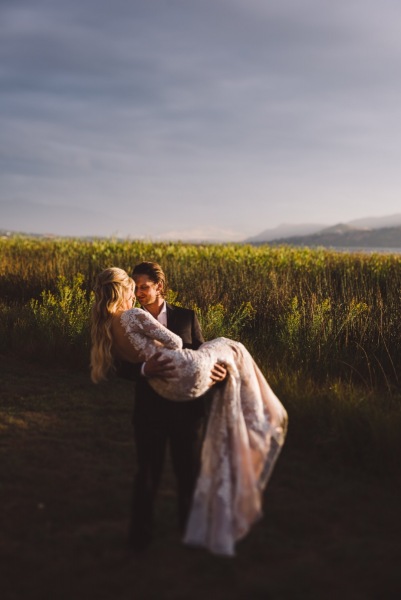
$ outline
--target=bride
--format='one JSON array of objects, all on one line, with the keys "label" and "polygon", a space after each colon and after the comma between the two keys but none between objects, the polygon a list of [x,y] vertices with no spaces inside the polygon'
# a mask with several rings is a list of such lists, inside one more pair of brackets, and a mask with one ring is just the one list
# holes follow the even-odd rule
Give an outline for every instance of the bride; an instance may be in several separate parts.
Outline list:
[{"label": "bride", "polygon": [[262,516],[262,494],[284,442],[287,424],[287,414],[249,353],[241,343],[222,337],[203,343],[198,350],[183,349],[181,338],[163,326],[147,311],[133,307],[135,283],[122,268],[107,268],[99,274],[95,286],[95,300],[92,310],[91,378],[96,383],[106,379],[116,359],[139,363],[146,362],[157,352],[173,361],[175,368],[173,376],[168,378],[149,378],[149,383],[159,395],[173,401],[187,401],[203,395],[211,387],[210,372],[216,362],[224,363],[228,373],[224,385],[215,388],[212,407],[202,450],[201,470],[198,478],[184,540],[186,544],[202,546],[217,554],[233,555],[236,541],[246,535],[252,524]]}]

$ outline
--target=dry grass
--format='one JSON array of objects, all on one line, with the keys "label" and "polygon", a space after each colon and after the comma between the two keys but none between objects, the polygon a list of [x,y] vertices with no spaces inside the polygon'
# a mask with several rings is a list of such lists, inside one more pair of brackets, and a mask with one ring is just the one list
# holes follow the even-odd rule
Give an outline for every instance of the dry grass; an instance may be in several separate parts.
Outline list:
[{"label": "dry grass", "polygon": [[[235,318],[237,327],[228,329],[235,337],[252,344],[254,353],[261,358],[267,356],[278,365],[286,364],[293,369],[300,367],[311,376],[321,380],[339,377],[374,388],[384,388],[391,392],[400,390],[401,352],[401,255],[344,253],[321,249],[234,245],[198,245],[132,241],[16,238],[0,239],[0,352],[7,353],[20,342],[21,328],[39,325],[42,332],[42,349],[53,347],[59,337],[76,341],[85,330],[87,321],[87,303],[96,273],[105,267],[114,265],[129,270],[141,260],[155,260],[163,265],[171,288],[184,306],[197,306],[204,315],[212,310],[211,317],[226,321],[242,307],[249,307],[247,323]],[[27,306],[33,314],[16,317],[15,313]],[[224,308],[226,319],[220,319],[220,311],[215,306]]]},{"label": "dry grass", "polygon": [[129,558],[124,549],[133,471],[135,460],[131,435],[132,390],[130,382],[118,381],[99,387],[90,384],[87,373],[56,369],[48,370],[36,365],[1,357],[0,390],[0,430],[1,438],[0,485],[1,505],[0,520],[1,600],[82,600],[158,600],[283,599],[365,600],[369,598],[396,598],[401,586],[399,566],[401,560],[399,507],[400,495],[391,479],[382,479],[354,465],[350,468],[332,444],[330,456],[318,456],[314,448],[314,438],[302,437],[304,425],[296,411],[291,412],[289,437],[266,493],[265,517],[239,546],[236,558],[225,559],[182,546],[176,532],[174,484],[168,464],[159,497],[155,540],[148,553],[138,559]]}]

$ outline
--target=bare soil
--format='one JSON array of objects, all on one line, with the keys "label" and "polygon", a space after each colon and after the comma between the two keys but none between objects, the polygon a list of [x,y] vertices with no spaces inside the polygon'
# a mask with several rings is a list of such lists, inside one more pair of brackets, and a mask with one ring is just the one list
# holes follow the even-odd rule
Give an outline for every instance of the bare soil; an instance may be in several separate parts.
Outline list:
[{"label": "bare soil", "polygon": [[203,550],[188,548],[181,543],[176,530],[174,481],[168,464],[159,494],[154,543],[141,557],[131,557],[125,549],[135,457],[132,438],[131,416],[134,398],[131,384],[122,380],[94,387],[86,373],[40,367],[0,356],[0,590],[1,600],[142,600],[309,599],[336,600],[397,599],[401,597],[401,546],[400,491],[392,480],[321,457],[297,436],[291,436],[291,413],[288,439],[265,494],[265,516],[238,546],[236,558],[216,557]]}]

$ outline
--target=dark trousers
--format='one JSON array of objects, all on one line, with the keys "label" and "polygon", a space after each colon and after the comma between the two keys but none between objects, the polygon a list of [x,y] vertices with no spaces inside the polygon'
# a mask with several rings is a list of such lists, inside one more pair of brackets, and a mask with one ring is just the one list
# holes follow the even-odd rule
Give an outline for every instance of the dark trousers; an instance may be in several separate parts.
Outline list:
[{"label": "dark trousers", "polygon": [[154,504],[162,473],[167,447],[169,447],[177,486],[178,514],[178,522],[180,533],[184,532],[190,509],[195,486],[199,472],[201,447],[204,435],[206,416],[206,400],[202,399],[186,402],[174,402],[162,398],[143,384],[137,391],[137,395],[134,414],[134,437],[137,459],[137,471],[134,481],[130,533],[130,540],[132,544],[144,545],[151,540]]}]

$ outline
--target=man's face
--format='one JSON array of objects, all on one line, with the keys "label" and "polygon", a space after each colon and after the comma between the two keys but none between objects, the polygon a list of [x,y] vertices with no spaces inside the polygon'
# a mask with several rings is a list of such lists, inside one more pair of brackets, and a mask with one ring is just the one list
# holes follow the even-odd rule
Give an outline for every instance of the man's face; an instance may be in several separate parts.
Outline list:
[{"label": "man's face", "polygon": [[140,304],[145,307],[151,304],[158,302],[162,298],[160,295],[161,287],[161,283],[155,283],[146,275],[135,275],[134,279],[136,284],[135,291],[136,297]]}]

